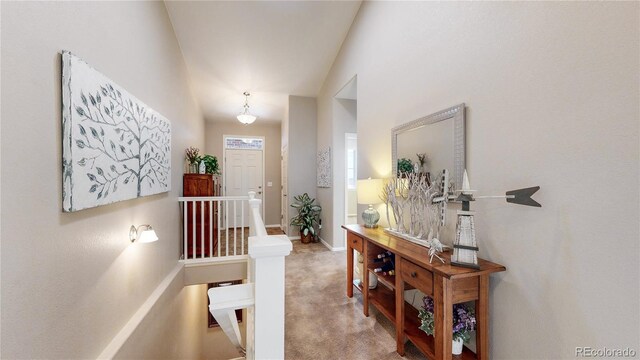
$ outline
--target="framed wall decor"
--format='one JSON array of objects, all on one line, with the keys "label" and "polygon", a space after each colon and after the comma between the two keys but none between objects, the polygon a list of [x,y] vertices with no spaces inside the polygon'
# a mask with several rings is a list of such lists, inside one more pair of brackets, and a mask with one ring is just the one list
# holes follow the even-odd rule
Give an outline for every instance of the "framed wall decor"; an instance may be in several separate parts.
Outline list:
[{"label": "framed wall decor", "polygon": [[331,174],[331,148],[327,146],[327,148],[319,150],[317,154],[317,187],[324,188],[330,188],[332,183]]},{"label": "framed wall decor", "polygon": [[171,189],[171,124],[167,119],[149,107],[78,57],[67,51],[62,51],[62,72],[63,184],[63,212],[71,212],[144,196],[166,192]]}]

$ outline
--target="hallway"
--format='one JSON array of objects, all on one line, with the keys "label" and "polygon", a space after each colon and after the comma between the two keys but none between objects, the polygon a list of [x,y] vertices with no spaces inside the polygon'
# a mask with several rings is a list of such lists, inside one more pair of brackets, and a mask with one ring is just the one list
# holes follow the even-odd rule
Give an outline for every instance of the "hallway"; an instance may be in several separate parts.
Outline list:
[{"label": "hallway", "polygon": [[[302,244],[298,241],[293,241],[293,252],[286,259],[286,290],[285,353],[287,359],[403,359],[396,353],[395,330],[392,324],[373,307],[370,307],[370,318],[365,318],[362,312],[362,297],[356,290],[352,299],[347,298],[345,293],[346,283],[346,255],[344,251],[332,252],[320,243]],[[421,353],[409,342],[406,347],[405,359],[422,359]]]}]

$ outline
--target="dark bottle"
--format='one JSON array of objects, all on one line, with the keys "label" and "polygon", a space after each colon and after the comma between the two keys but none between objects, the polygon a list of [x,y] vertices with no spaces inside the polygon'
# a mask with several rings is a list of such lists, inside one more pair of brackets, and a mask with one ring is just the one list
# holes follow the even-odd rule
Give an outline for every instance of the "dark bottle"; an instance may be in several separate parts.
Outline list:
[{"label": "dark bottle", "polygon": [[391,262],[386,262],[381,266],[379,267],[374,269],[375,274],[376,273],[383,272],[387,272],[393,270],[394,270],[394,264]]}]

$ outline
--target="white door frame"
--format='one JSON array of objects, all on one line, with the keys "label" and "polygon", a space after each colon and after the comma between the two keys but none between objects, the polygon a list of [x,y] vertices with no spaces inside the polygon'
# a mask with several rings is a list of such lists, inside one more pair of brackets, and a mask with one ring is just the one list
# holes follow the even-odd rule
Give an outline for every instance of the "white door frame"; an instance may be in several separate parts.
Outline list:
[{"label": "white door frame", "polygon": [[[264,136],[241,135],[233,135],[223,134],[223,167],[222,186],[222,190],[223,196],[226,196],[226,153],[227,149],[226,146],[226,142],[227,138],[242,138],[261,139],[263,140],[262,157],[262,209],[263,223],[266,224],[266,216],[265,209],[266,197],[265,174],[266,173],[265,160],[266,146],[267,148],[266,140]],[[234,150],[257,150],[255,149],[231,149]]]},{"label": "white door frame", "polygon": [[[345,169],[344,184],[344,191],[343,195],[345,204],[344,211],[344,220],[346,224],[349,216],[348,207],[348,198],[347,196],[349,191],[348,182],[348,149],[347,145],[350,139],[355,139],[357,142],[357,133],[345,133],[345,166],[344,171]],[[356,183],[357,181],[357,147],[356,150],[356,157],[354,166],[356,174]],[[356,218],[357,216],[357,208],[356,210]],[[345,233],[345,240],[346,238],[346,231]]]},{"label": "white door frame", "polygon": [[[281,190],[280,194],[281,210],[281,228],[288,236],[289,228],[289,216],[288,212],[289,208],[288,193],[288,174],[284,172],[288,172],[288,144],[281,147]],[[285,190],[285,182],[287,187]]]}]

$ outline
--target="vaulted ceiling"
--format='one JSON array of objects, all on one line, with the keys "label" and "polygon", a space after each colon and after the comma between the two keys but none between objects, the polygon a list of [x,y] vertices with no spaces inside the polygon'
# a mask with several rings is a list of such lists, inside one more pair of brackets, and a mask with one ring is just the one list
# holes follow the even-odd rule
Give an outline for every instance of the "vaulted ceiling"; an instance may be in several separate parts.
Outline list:
[{"label": "vaulted ceiling", "polygon": [[192,86],[206,119],[218,121],[232,120],[241,112],[244,101],[243,91],[250,91],[249,105],[251,113],[258,116],[258,122],[279,122],[283,117],[289,95],[316,96],[344,40],[360,6],[361,1],[214,1],[207,2],[189,1],[165,1],[166,6],[190,74]]}]

